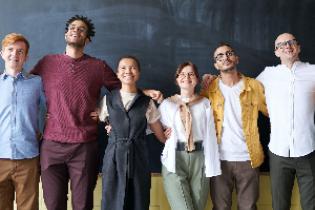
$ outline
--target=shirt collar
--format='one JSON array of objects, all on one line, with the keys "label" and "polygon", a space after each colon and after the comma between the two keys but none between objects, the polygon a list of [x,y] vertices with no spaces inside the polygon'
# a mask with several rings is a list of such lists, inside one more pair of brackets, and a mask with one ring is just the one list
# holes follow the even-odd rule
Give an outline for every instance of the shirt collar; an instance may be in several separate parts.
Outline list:
[{"label": "shirt collar", "polygon": [[292,69],[290,69],[284,64],[280,64],[281,68],[285,69],[290,70],[296,69],[296,67],[302,63],[300,60],[298,60],[294,62],[291,68]]},{"label": "shirt collar", "polygon": [[[27,77],[25,73],[21,72],[17,74],[15,78],[18,80],[25,79]],[[5,69],[4,71],[0,76],[1,79],[4,80],[8,78],[9,77],[13,77],[7,74],[6,73]]]}]

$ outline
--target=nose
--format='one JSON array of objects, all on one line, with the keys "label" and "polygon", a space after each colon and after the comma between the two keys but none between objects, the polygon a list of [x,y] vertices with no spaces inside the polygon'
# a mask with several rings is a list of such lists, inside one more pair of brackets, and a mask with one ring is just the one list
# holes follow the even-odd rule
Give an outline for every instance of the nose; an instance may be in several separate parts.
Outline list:
[{"label": "nose", "polygon": [[285,48],[290,48],[292,46],[291,43],[287,42],[285,42],[284,45]]},{"label": "nose", "polygon": [[127,67],[125,70],[125,73],[130,73],[131,71],[131,67]]},{"label": "nose", "polygon": [[17,50],[12,50],[11,55],[12,55],[16,57],[20,54],[19,53]]},{"label": "nose", "polygon": [[229,62],[230,60],[230,56],[229,56],[226,54],[224,54],[221,60],[224,61],[228,60]]}]

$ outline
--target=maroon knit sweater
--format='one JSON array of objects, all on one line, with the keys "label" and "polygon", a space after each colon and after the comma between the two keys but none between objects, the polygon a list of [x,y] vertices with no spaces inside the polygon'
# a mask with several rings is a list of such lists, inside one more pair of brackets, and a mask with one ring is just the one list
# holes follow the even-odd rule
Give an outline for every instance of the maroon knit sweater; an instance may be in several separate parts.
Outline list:
[{"label": "maroon knit sweater", "polygon": [[109,90],[120,87],[120,82],[113,71],[104,61],[85,55],[80,58],[74,59],[64,54],[57,54],[53,55],[47,55],[40,60],[31,72],[42,77],[47,103],[48,118],[45,125],[44,139],[67,143],[80,143],[97,140],[97,122],[91,119],[90,112],[95,111],[100,96],[101,88],[104,86]]}]

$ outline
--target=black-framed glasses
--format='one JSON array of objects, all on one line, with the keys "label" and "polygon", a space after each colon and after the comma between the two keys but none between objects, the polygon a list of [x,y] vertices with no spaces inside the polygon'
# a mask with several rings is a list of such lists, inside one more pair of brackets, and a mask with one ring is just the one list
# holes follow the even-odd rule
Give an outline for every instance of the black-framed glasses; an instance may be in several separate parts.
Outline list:
[{"label": "black-framed glasses", "polygon": [[228,50],[230,51],[226,51],[225,53],[221,53],[217,54],[214,58],[215,61],[222,61],[224,57],[224,56],[229,57],[236,55],[234,54],[236,53],[232,50]]},{"label": "black-framed glasses", "polygon": [[186,73],[182,72],[178,74],[177,73],[177,78],[183,78],[187,77],[191,78],[196,76],[194,72],[190,72]]},{"label": "black-framed glasses", "polygon": [[291,46],[295,45],[294,46],[298,44],[297,40],[295,39],[291,39],[293,40],[290,40],[282,42],[277,43],[275,48],[276,50],[279,49],[284,49],[287,45],[291,47]]}]

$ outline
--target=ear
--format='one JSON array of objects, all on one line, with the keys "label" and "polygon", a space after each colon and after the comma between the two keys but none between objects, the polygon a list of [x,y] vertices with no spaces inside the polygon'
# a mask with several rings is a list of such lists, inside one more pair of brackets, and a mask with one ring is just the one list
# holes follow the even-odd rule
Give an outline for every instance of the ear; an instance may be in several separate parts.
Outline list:
[{"label": "ear", "polygon": [[90,44],[90,42],[89,38],[86,38],[85,40],[85,44],[86,46],[89,42]]},{"label": "ear", "polygon": [[297,45],[297,53],[299,54],[301,51],[301,46],[299,45]]},{"label": "ear", "polygon": [[216,63],[215,61],[214,66],[218,71],[219,69],[217,62]]},{"label": "ear", "polygon": [[280,55],[279,50],[277,49],[275,49],[274,53],[276,57],[278,57],[279,59]]},{"label": "ear", "polygon": [[239,64],[239,56],[236,56],[235,58],[236,62],[235,60],[236,64]]},{"label": "ear", "polygon": [[24,64],[28,59],[29,57],[28,53],[25,58]]}]

